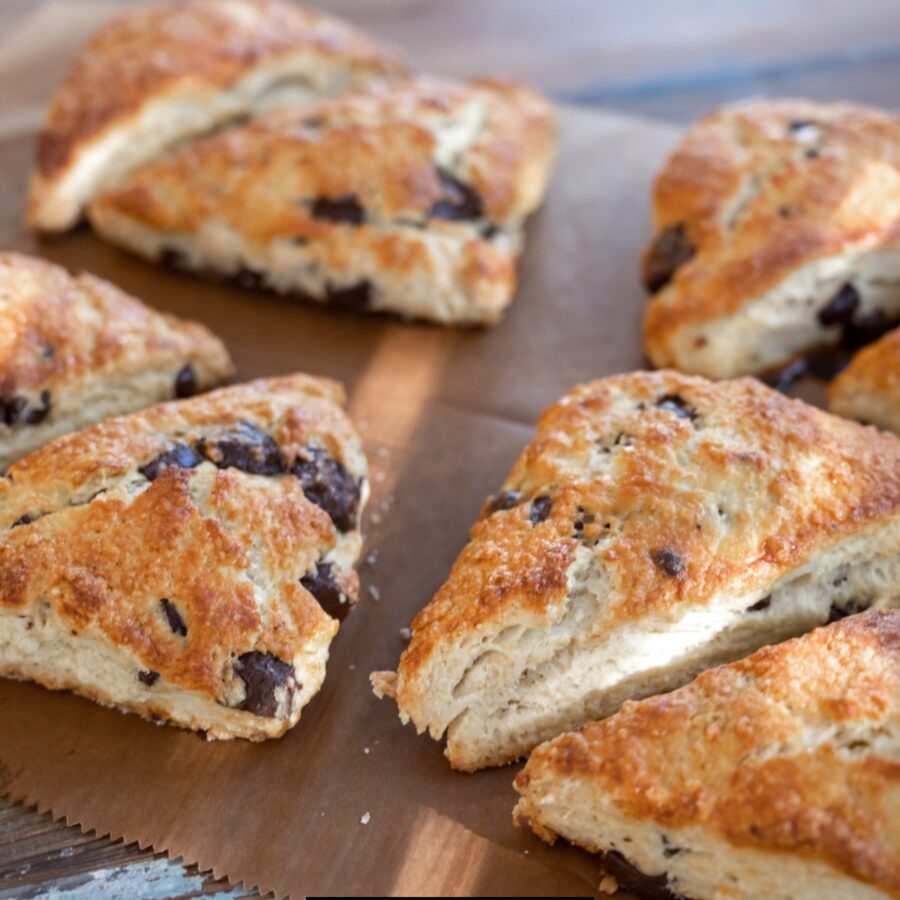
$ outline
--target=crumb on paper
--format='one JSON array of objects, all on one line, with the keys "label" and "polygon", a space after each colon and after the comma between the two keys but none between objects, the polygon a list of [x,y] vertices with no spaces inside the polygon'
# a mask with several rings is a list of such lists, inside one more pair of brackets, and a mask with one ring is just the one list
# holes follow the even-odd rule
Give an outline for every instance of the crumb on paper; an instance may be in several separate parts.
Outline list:
[{"label": "crumb on paper", "polygon": [[370,748],[368,747],[364,747],[363,753],[367,755],[370,754]]},{"label": "crumb on paper", "polygon": [[360,825],[368,825],[371,820],[371,814],[367,810],[360,819]]},{"label": "crumb on paper", "polygon": [[384,482],[386,477],[386,473],[382,471],[378,471],[374,476],[374,480],[379,483]]},{"label": "crumb on paper", "polygon": [[382,522],[382,517],[380,513],[375,511],[370,514],[369,518],[370,522],[377,525]]},{"label": "crumb on paper", "polygon": [[610,895],[615,894],[618,890],[618,884],[616,880],[613,876],[607,874],[604,876],[599,885],[600,892]]},{"label": "crumb on paper", "polygon": [[386,447],[381,446],[377,447],[375,452],[378,457],[382,459],[387,459],[390,455],[390,450]]},{"label": "crumb on paper", "polygon": [[374,565],[378,558],[378,550],[379,549],[375,548],[365,557],[365,562],[370,565]]},{"label": "crumb on paper", "polygon": [[525,854],[527,856],[528,856],[528,852],[526,849]]},{"label": "crumb on paper", "polygon": [[399,635],[402,640],[406,641],[410,641],[412,637],[412,632],[410,627],[403,627],[399,629]]},{"label": "crumb on paper", "polygon": [[351,671],[355,671],[355,664],[351,663],[350,665],[349,663],[349,670]]},{"label": "crumb on paper", "polygon": [[368,590],[374,602],[379,602],[381,598],[380,590],[374,585],[369,585]]}]

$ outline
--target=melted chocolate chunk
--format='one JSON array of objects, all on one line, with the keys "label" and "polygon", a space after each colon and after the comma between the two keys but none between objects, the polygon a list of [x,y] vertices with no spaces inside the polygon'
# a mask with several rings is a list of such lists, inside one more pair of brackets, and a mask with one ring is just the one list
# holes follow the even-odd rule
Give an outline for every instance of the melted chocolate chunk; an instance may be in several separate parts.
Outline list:
[{"label": "melted chocolate chunk", "polygon": [[856,317],[844,327],[843,342],[847,348],[858,348],[873,342],[891,330],[896,323],[890,319],[881,310],[876,310],[866,315]]},{"label": "melted chocolate chunk", "polygon": [[443,191],[442,197],[434,203],[428,213],[428,217],[454,221],[462,221],[478,219],[482,217],[484,213],[482,199],[472,187],[459,180],[452,173],[438,166],[437,171]]},{"label": "melted chocolate chunk", "polygon": [[201,455],[221,469],[232,468],[251,474],[270,476],[281,474],[287,470],[287,465],[279,447],[273,439],[251,423],[244,421],[230,427],[213,438],[202,438],[197,445],[197,449]]},{"label": "melted chocolate chunk", "polygon": [[678,268],[691,259],[696,254],[696,249],[689,239],[684,224],[676,224],[665,229],[655,236],[644,258],[643,267],[643,283],[648,292],[655,293],[670,282]]},{"label": "melted chocolate chunk", "polygon": [[175,443],[170,449],[160,454],[144,466],[139,468],[139,472],[146,478],[151,481],[155,480],[165,469],[171,466],[184,469],[190,469],[196,467],[201,462],[201,458],[192,447],[182,443]]},{"label": "melted chocolate chunk", "polygon": [[541,495],[532,500],[529,513],[529,518],[532,525],[536,525],[542,523],[549,517],[552,507],[552,497],[545,495]]},{"label": "melted chocolate chunk", "polygon": [[363,281],[354,285],[339,288],[331,285],[327,285],[325,297],[329,303],[341,309],[352,311],[365,311],[371,308],[375,291],[370,281]]},{"label": "melted chocolate chunk", "polygon": [[339,621],[343,621],[352,609],[350,599],[341,589],[335,581],[331,563],[318,563],[313,571],[304,576],[301,580],[301,585],[313,595],[327,614]]},{"label": "melted chocolate chunk", "polygon": [[51,411],[51,401],[49,391],[45,390],[40,393],[41,407],[36,407],[26,408],[24,413],[23,420],[26,424],[33,425],[39,424],[45,420]]},{"label": "melted chocolate chunk", "polygon": [[340,223],[354,225],[361,225],[365,219],[365,211],[355,194],[348,194],[335,198],[320,197],[313,201],[310,207],[311,215],[315,218],[334,223]]},{"label": "melted chocolate chunk", "polygon": [[0,424],[11,426],[18,424],[37,425],[44,421],[51,411],[51,400],[49,391],[45,390],[40,393],[40,406],[29,407],[27,398],[23,396],[16,396],[9,398],[0,397]]},{"label": "melted chocolate chunk", "polygon": [[143,670],[138,673],[139,680],[147,686],[152,687],[158,680],[160,676],[158,672],[147,670]]},{"label": "melted chocolate chunk", "polygon": [[522,500],[522,494],[517,491],[503,491],[490,499],[488,507],[488,513],[489,515],[499,511],[503,511],[511,509],[518,505]]},{"label": "melted chocolate chunk", "polygon": [[162,250],[158,259],[159,264],[166,268],[177,269],[187,268],[188,263],[188,257],[184,252],[176,248],[168,247],[164,247]]},{"label": "melted chocolate chunk", "polygon": [[326,449],[308,446],[292,465],[291,471],[301,481],[306,498],[324,510],[332,519],[339,531],[345,533],[357,526],[360,497],[360,486],[341,463],[330,456]]},{"label": "melted chocolate chunk", "polygon": [[174,387],[175,397],[179,399],[184,399],[194,396],[197,392],[197,383],[195,371],[192,364],[188,363],[176,375]]},{"label": "melted chocolate chunk", "polygon": [[656,402],[656,406],[661,409],[671,412],[680,417],[688,419],[692,422],[699,418],[699,414],[696,408],[689,406],[687,402],[678,394],[667,394],[662,397]]},{"label": "melted chocolate chunk", "polygon": [[21,516],[16,520],[12,523],[11,528],[14,528],[31,524],[35,520],[33,516],[27,513]]},{"label": "melted chocolate chunk", "polygon": [[665,873],[655,876],[649,876],[636,867],[617,851],[608,851],[603,854],[602,861],[603,869],[614,877],[619,887],[647,900],[684,900],[681,896],[672,891]]},{"label": "melted chocolate chunk", "polygon": [[747,612],[753,612],[762,611],[770,607],[772,598],[770,594],[747,608]]},{"label": "melted chocolate chunk", "polygon": [[676,551],[664,548],[651,551],[651,557],[655,565],[671,577],[676,577],[683,573],[685,567],[681,556]]},{"label": "melted chocolate chunk", "polygon": [[829,381],[846,368],[852,358],[852,353],[840,348],[831,348],[809,354],[806,358],[805,363],[806,371],[812,376],[823,381]]},{"label": "melted chocolate chunk", "polygon": [[852,284],[846,283],[818,313],[818,319],[821,324],[826,327],[839,324],[846,324],[850,322],[860,303],[860,295]]},{"label": "melted chocolate chunk", "polygon": [[236,707],[262,717],[274,717],[278,710],[278,701],[275,695],[276,689],[284,688],[288,702],[293,691],[292,681],[294,676],[294,666],[270,654],[253,651],[242,655],[233,662],[234,675],[245,681],[245,699]]},{"label": "melted chocolate chunk", "polygon": [[867,599],[862,600],[856,599],[850,599],[840,603],[834,602],[831,605],[829,610],[828,623],[835,622],[847,617],[866,611],[871,605],[871,601]]},{"label": "melted chocolate chunk", "polygon": [[187,637],[187,626],[178,609],[170,600],[163,598],[160,603],[170,628],[173,633],[183,637]]}]

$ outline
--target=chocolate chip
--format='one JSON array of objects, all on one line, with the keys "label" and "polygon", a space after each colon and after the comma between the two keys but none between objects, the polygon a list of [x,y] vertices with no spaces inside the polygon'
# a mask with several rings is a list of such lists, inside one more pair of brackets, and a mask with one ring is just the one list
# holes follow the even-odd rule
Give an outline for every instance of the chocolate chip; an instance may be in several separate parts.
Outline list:
[{"label": "chocolate chip", "polygon": [[139,468],[139,472],[150,481],[154,481],[165,469],[171,466],[183,469],[191,469],[200,464],[201,458],[192,447],[179,442],[174,444],[170,449],[160,454],[145,465]]},{"label": "chocolate chip", "polygon": [[768,595],[747,608],[747,612],[753,612],[762,611],[770,607],[772,598],[772,596]]},{"label": "chocolate chip", "polygon": [[434,203],[428,213],[428,217],[454,221],[461,221],[477,219],[483,217],[483,202],[477,192],[471,187],[458,179],[446,169],[437,166],[437,173],[443,192],[442,197]]},{"label": "chocolate chip", "polygon": [[24,397],[16,396],[17,397],[7,398],[0,397],[0,423],[10,426],[17,424],[21,414],[27,404],[27,402]]},{"label": "chocolate chip", "polygon": [[818,158],[821,152],[816,148],[812,147],[808,148],[804,151],[804,156],[808,159],[812,160]]},{"label": "chocolate chip", "polygon": [[674,577],[679,576],[684,570],[685,566],[680,554],[673,550],[667,549],[652,550],[650,555],[655,565],[664,571],[667,576]]},{"label": "chocolate chip", "polygon": [[847,283],[843,285],[830,301],[818,312],[818,319],[821,324],[826,327],[838,324],[845,324],[851,321],[854,313],[860,304],[860,295],[852,284]]},{"label": "chocolate chip", "polygon": [[40,395],[41,407],[36,407],[26,408],[23,418],[24,424],[33,425],[37,425],[44,421],[48,416],[51,410],[51,402],[49,390],[43,390]]},{"label": "chocolate chip", "polygon": [[802,358],[793,362],[787,366],[771,379],[766,379],[769,384],[776,390],[786,394],[794,383],[796,381],[806,373],[806,360]]},{"label": "chocolate chip", "polygon": [[666,394],[658,400],[655,405],[659,408],[666,411],[671,412],[680,417],[685,418],[693,422],[700,416],[696,408],[689,406],[687,402],[678,394]]},{"label": "chocolate chip", "polygon": [[311,215],[315,218],[334,223],[339,223],[355,225],[361,225],[365,219],[365,212],[356,195],[348,194],[336,198],[320,197],[314,200],[310,207]]},{"label": "chocolate chip", "polygon": [[173,633],[183,637],[187,637],[187,626],[178,609],[170,600],[163,598],[160,603],[170,628]]},{"label": "chocolate chip", "polygon": [[48,344],[44,344],[41,348],[41,354],[42,358],[49,361],[53,359],[55,355],[55,350],[52,345]]},{"label": "chocolate chip", "polygon": [[492,240],[499,232],[499,227],[493,223],[489,223],[482,228],[481,233],[481,237],[486,240]]},{"label": "chocolate chip", "polygon": [[357,526],[360,497],[360,487],[341,462],[335,460],[324,448],[307,447],[292,465],[291,470],[296,477],[300,479],[304,493],[307,499],[324,510],[332,519],[339,531],[345,533]]},{"label": "chocolate chip", "polygon": [[827,623],[832,623],[844,618],[863,612],[870,608],[871,604],[871,600],[850,599],[841,603],[833,602],[830,607]]},{"label": "chocolate chip", "polygon": [[536,525],[542,523],[549,517],[552,507],[552,497],[545,495],[540,495],[532,500],[529,513],[529,518],[532,525]]},{"label": "chocolate chip", "polygon": [[843,337],[843,344],[849,348],[859,348],[876,340],[884,335],[894,326],[895,322],[890,319],[880,310],[876,310],[871,313],[855,318],[845,326]]},{"label": "chocolate chip", "polygon": [[374,289],[370,281],[363,281],[354,285],[343,287],[327,286],[325,295],[328,302],[336,307],[350,311],[365,311],[371,308],[374,296]]},{"label": "chocolate chip", "polygon": [[602,865],[605,871],[614,877],[619,887],[648,900],[684,900],[679,895],[671,890],[666,873],[655,876],[649,876],[636,867],[621,854],[615,851],[608,851],[602,854]]},{"label": "chocolate chip", "polygon": [[138,673],[139,680],[147,686],[152,687],[158,680],[160,676],[158,672],[147,670],[143,670]]},{"label": "chocolate chip", "polygon": [[313,571],[304,576],[301,580],[302,586],[312,594],[326,613],[333,618],[342,621],[352,609],[352,604],[349,597],[344,593],[335,581],[331,563],[318,563]]},{"label": "chocolate chip", "polygon": [[177,248],[169,247],[163,247],[158,259],[159,264],[167,268],[178,269],[186,268],[188,265],[188,258],[184,251]]},{"label": "chocolate chip", "polygon": [[284,688],[287,708],[289,709],[295,671],[292,665],[271,654],[252,651],[242,655],[233,662],[233,673],[245,683],[245,699],[236,707],[262,717],[274,717],[278,711],[279,703],[275,693],[278,688]]},{"label": "chocolate chip", "polygon": [[650,293],[655,293],[670,282],[678,268],[691,259],[697,251],[687,236],[686,226],[682,224],[677,224],[668,227],[656,235],[646,253],[643,262],[643,284]]},{"label": "chocolate chip", "polygon": [[195,371],[192,364],[188,363],[177,374],[175,380],[175,397],[181,399],[192,397],[197,393],[197,383]]},{"label": "chocolate chip", "polygon": [[221,469],[232,468],[251,474],[271,476],[284,473],[287,468],[285,460],[276,442],[252,423],[244,421],[228,427],[213,438],[202,438],[197,444],[197,450],[201,455]]},{"label": "chocolate chip", "polygon": [[504,491],[490,498],[487,509],[489,515],[499,511],[503,511],[511,509],[518,505],[522,500],[522,494],[517,491]]},{"label": "chocolate chip", "polygon": [[14,528],[31,524],[35,520],[33,516],[27,513],[21,516],[16,520],[12,523],[11,528]]},{"label": "chocolate chip", "polygon": [[848,366],[852,358],[852,353],[840,348],[829,348],[818,352],[809,354],[806,358],[806,371],[813,377],[826,382],[831,380]]}]

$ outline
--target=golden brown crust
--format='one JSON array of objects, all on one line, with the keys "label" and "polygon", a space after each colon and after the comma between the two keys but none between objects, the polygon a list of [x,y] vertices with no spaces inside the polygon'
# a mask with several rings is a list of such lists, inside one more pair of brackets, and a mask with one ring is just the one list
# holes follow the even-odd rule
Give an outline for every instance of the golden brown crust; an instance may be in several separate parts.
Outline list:
[{"label": "golden brown crust", "polygon": [[855,355],[849,367],[830,383],[828,390],[828,402],[832,410],[900,433],[900,329],[896,329]]},{"label": "golden brown crust", "polygon": [[[450,290],[449,305],[456,304],[471,320],[494,319],[512,295],[520,231],[524,218],[541,202],[555,147],[553,114],[545,101],[523,87],[487,80],[464,86],[425,78],[379,84],[316,107],[278,112],[191,145],[176,155],[143,170],[91,206],[91,219],[102,233],[147,255],[160,256],[168,239],[212,267],[254,268],[276,285],[289,285],[298,268],[324,272],[329,284],[344,286],[369,281],[388,309],[417,315],[413,294],[440,307],[439,290]],[[286,253],[310,253],[310,258],[278,268]],[[234,242],[242,243],[241,259],[231,259],[228,252]],[[227,241],[212,236],[227,233]]]},{"label": "golden brown crust", "polygon": [[648,354],[657,365],[673,365],[673,343],[680,331],[733,314],[780,283],[795,270],[818,259],[851,251],[900,246],[896,204],[888,200],[900,183],[900,121],[889,114],[849,104],[821,104],[798,100],[745,102],[710,113],[691,128],[656,180],[653,196],[655,231],[681,225],[693,252],[650,303],[644,323]]},{"label": "golden brown crust", "polygon": [[50,389],[110,373],[137,373],[175,360],[179,364],[200,363],[198,390],[206,389],[230,375],[233,367],[223,346],[204,326],[158,313],[107,282],[86,273],[74,277],[60,267],[36,258],[8,253],[0,254],[0,399],[11,398],[22,391]]},{"label": "golden brown crust", "polygon": [[625,706],[614,716],[539,746],[516,781],[516,788],[527,797],[531,783],[541,781],[548,789],[556,779],[573,779],[614,806],[629,819],[649,820],[668,829],[702,825],[730,844],[760,850],[796,853],[820,860],[893,896],[900,896],[900,825],[895,804],[900,794],[900,759],[876,749],[878,737],[900,730],[900,612],[872,611],[815,631],[799,639],[762,649],[743,661],[707,671],[689,685],[674,692]]},{"label": "golden brown crust", "polygon": [[[552,622],[567,594],[567,573],[580,543],[593,548],[609,577],[616,602],[605,605],[595,628],[599,634],[648,614],[669,615],[682,605],[706,604],[739,581],[746,592],[770,583],[853,532],[892,520],[900,511],[900,441],[780,395],[753,379],[715,383],[669,371],[618,376],[579,386],[541,415],[534,441],[524,450],[498,496],[513,496],[512,508],[486,509],[445,583],[413,622],[413,639],[400,660],[397,704],[414,719],[426,700],[427,670],[446,646],[500,622],[531,622],[536,626]],[[542,521],[536,499],[549,498],[549,511]]]},{"label": "golden brown crust", "polygon": [[[358,510],[364,500],[365,462],[354,429],[342,410],[343,388],[328,380],[298,375],[257,381],[177,403],[164,404],[61,438],[13,466],[0,483],[0,611],[29,617],[36,629],[48,617],[64,633],[129,654],[137,670],[155,672],[165,687],[197,692],[219,704],[232,707],[233,661],[245,653],[267,653],[288,663],[307,657],[324,660],[337,625],[301,580],[327,558],[340,588],[354,600],[358,582],[351,568],[360,548]],[[293,465],[314,447],[342,466],[363,493],[350,526],[339,526],[332,510],[310,493]],[[218,442],[233,438],[236,429],[253,430],[248,450],[238,446],[230,463],[215,464]],[[194,448],[196,459],[151,471],[154,461],[175,447]],[[51,673],[41,682],[66,686],[96,697],[96,691]],[[179,634],[162,601],[172,602],[186,632]],[[251,445],[264,438],[274,460]],[[121,703],[112,685],[103,701]],[[123,705],[147,713],[151,707],[131,702]],[[276,734],[297,720],[272,724]],[[307,684],[304,705],[317,687]],[[265,470],[252,467],[267,458]]]},{"label": "golden brown crust", "polygon": [[262,61],[305,49],[321,55],[343,57],[348,64],[392,73],[404,69],[393,56],[341,21],[274,0],[182,0],[126,11],[97,33],[86,46],[52,104],[48,121],[38,140],[38,167],[41,174],[51,178],[69,165],[76,149],[95,139],[114,124],[135,116],[150,99],[162,97],[180,87],[225,88]]}]

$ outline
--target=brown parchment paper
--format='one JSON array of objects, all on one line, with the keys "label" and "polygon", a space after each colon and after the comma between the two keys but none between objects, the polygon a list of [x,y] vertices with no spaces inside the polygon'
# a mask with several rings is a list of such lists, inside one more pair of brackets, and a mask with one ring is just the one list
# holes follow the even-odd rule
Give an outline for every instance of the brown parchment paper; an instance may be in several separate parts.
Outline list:
[{"label": "brown parchment paper", "polygon": [[[226,339],[243,379],[300,370],[336,377],[348,386],[351,412],[365,439],[374,478],[361,602],[333,644],[326,683],[292,733],[268,744],[214,743],[26,684],[0,680],[0,793],[37,804],[71,823],[158,849],[250,887],[300,897],[311,894],[584,895],[596,892],[597,866],[589,855],[561,845],[551,849],[511,822],[515,766],[470,776],[451,773],[438,744],[400,725],[394,704],[375,700],[367,683],[370,670],[394,667],[404,644],[398,632],[441,584],[486,495],[495,490],[530,434],[538,412],[578,381],[641,366],[639,322],[644,300],[637,278],[637,255],[649,231],[648,197],[651,174],[674,144],[675,133],[663,126],[622,117],[560,109],[561,154],[547,205],[531,222],[518,297],[503,323],[491,331],[461,331],[355,316],[156,269],[101,243],[86,228],[58,239],[37,242],[20,225],[34,136],[47,101],[82,39],[111,11],[105,4],[62,3],[45,9],[0,42],[0,247],[22,249],[109,278],[161,309],[202,320]],[[471,60],[472,73],[491,70],[490,60]]]}]

